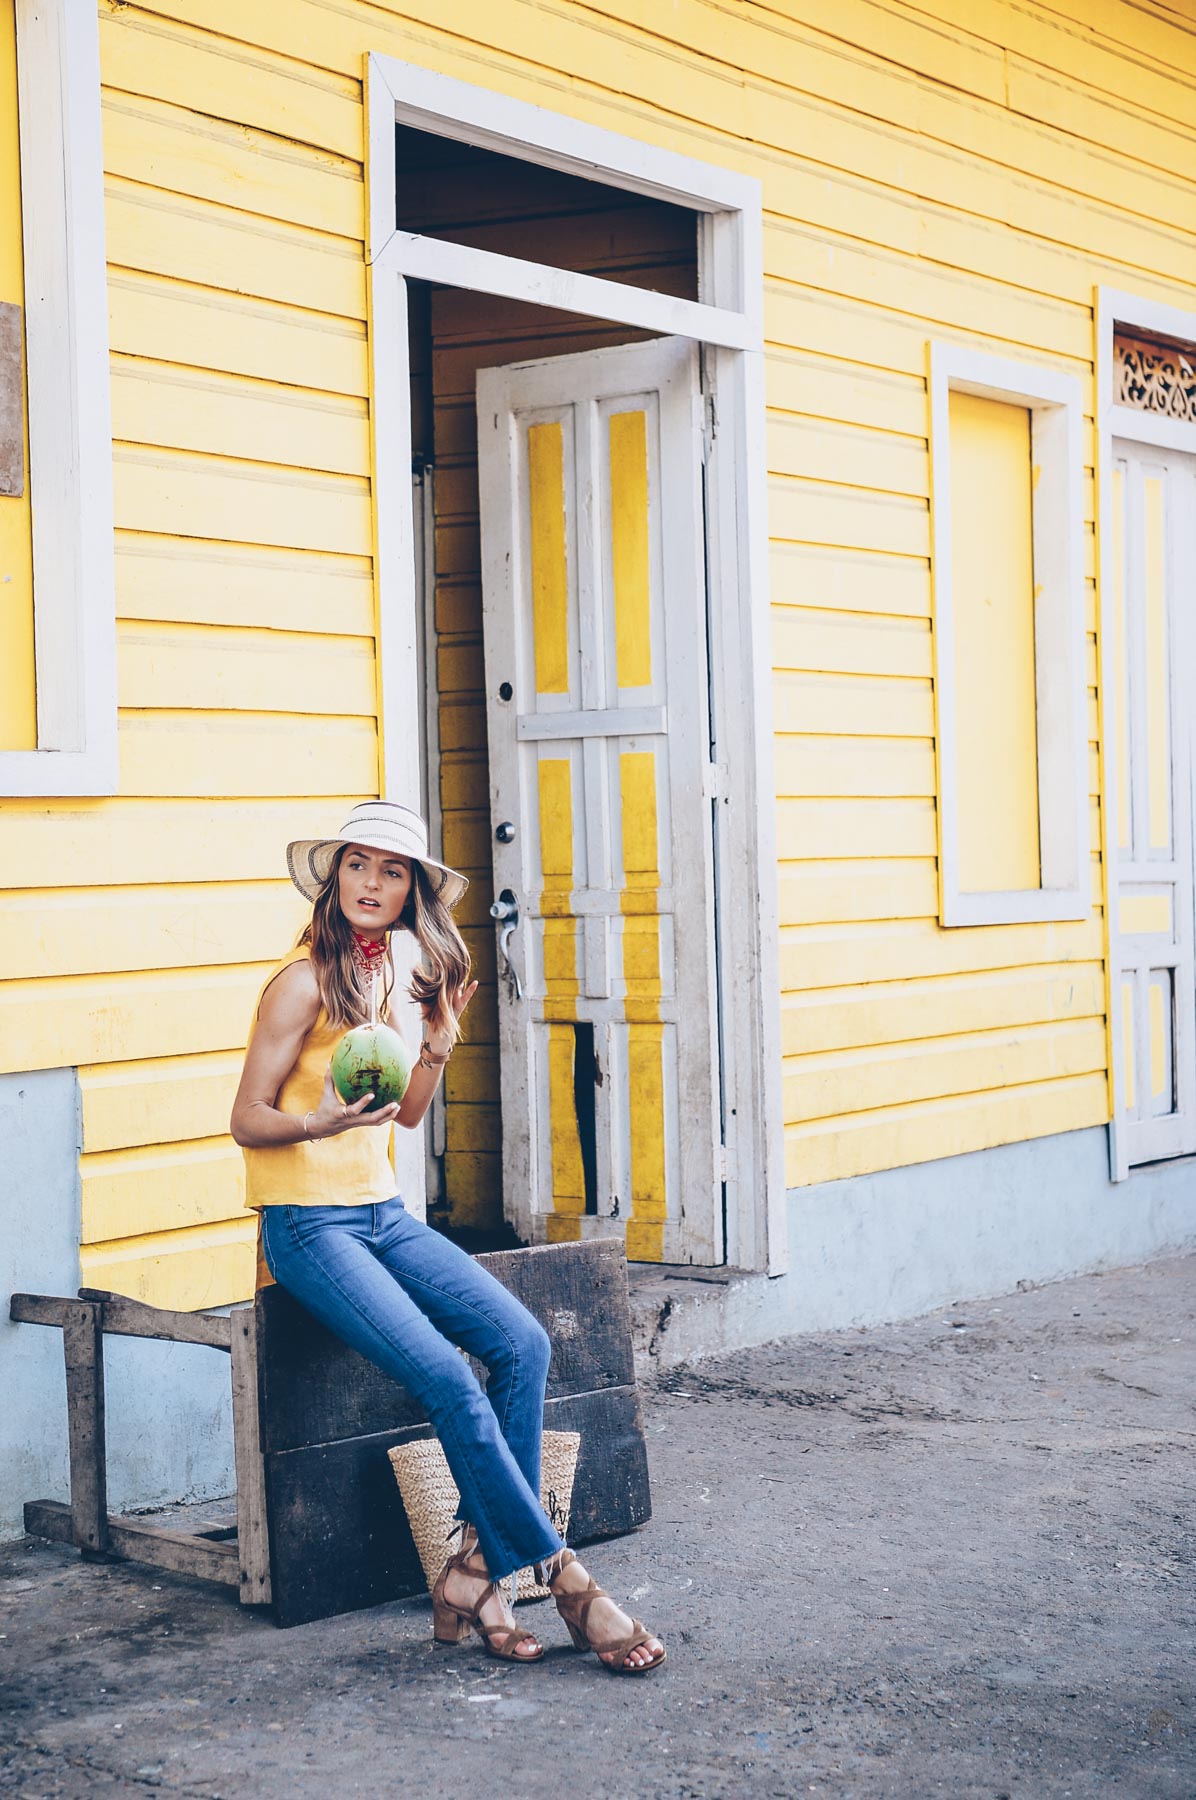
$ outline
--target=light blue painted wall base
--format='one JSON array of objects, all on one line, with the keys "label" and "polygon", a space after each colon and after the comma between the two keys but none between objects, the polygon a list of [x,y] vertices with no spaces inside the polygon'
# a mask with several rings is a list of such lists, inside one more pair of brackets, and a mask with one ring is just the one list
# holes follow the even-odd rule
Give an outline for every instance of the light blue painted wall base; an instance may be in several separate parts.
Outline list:
[{"label": "light blue painted wall base", "polygon": [[696,1280],[685,1271],[634,1269],[630,1288],[643,1372],[796,1333],[845,1329],[913,1318],[937,1307],[1012,1292],[1020,1281],[1039,1283],[1143,1262],[1196,1247],[1196,1158],[1135,1170],[1127,1181],[1115,1185],[1108,1178],[1107,1131],[1096,1128],[855,1178],[789,1191],[790,1271],[779,1278],[728,1273],[724,1279]]},{"label": "light blue painted wall base", "polygon": [[9,1322],[9,1300],[13,1291],[74,1295],[79,1285],[78,1092],[74,1069],[0,1076],[0,1393],[0,1542],[23,1531],[22,1506],[26,1498],[68,1498],[66,1411],[62,1339],[59,1331]]},{"label": "light blue painted wall base", "polygon": [[[74,1069],[0,1077],[0,1459],[0,1542],[23,1533],[22,1505],[29,1498],[69,1499],[66,1410],[62,1339],[58,1330],[9,1322],[9,1297],[14,1290],[73,1296],[79,1287],[79,1097]],[[108,1337],[105,1344],[109,1500],[112,1511],[126,1511],[176,1500],[203,1500],[235,1490],[229,1356],[206,1348]]]}]

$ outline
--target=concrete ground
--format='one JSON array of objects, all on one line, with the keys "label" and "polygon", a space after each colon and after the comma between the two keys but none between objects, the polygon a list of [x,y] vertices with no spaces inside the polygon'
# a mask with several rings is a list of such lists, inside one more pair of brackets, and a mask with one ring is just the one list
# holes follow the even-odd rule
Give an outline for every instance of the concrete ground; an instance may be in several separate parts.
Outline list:
[{"label": "concrete ground", "polygon": [[486,1660],[477,1645],[433,1649],[426,1599],[281,1632],[219,1590],[122,1565],[82,1565],[71,1551],[29,1543],[0,1551],[0,1792],[27,1797],[136,1796],[155,1788],[192,1796],[505,1795],[693,1800],[699,1796],[1037,1800],[1115,1793],[1139,1800],[1191,1800],[1196,1793],[1192,1488],[1196,1258],[1061,1284],[945,1311],[908,1326],[798,1339],[668,1372],[645,1400],[656,1517],[636,1536],[592,1550],[596,1573],[669,1640],[670,1663],[650,1679],[616,1679],[567,1648],[563,1625],[543,1605],[525,1612],[552,1645],[543,1665],[522,1669]]}]

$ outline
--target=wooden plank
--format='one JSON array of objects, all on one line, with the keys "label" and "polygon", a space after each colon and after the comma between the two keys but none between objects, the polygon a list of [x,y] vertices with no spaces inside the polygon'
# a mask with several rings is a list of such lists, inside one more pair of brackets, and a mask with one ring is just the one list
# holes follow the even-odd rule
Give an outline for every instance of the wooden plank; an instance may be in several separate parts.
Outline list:
[{"label": "wooden plank", "polygon": [[[537,34],[537,65],[563,71],[580,116],[620,128],[620,116],[594,86],[642,107],[668,142],[714,161],[725,161],[730,137],[758,139],[763,94],[775,96],[785,149],[818,159],[833,123],[847,129],[871,119],[890,175],[899,157],[893,141],[923,136],[965,147],[976,161],[992,157],[995,120],[1015,143],[1014,164],[1034,178],[1071,150],[1065,184],[1074,179],[1070,164],[1081,162],[1055,107],[1036,107],[1033,115],[1051,128],[1032,127],[1007,98],[1003,54],[993,45],[961,47],[961,35],[927,23],[904,68],[892,57],[891,38],[897,15],[876,9],[872,28],[857,41],[837,19],[833,34],[821,19],[789,18],[776,12],[734,15],[693,5],[673,17],[670,42],[653,15],[650,39],[612,24],[600,37],[576,18],[521,12],[522,29]],[[356,74],[363,51],[371,46],[402,57],[411,55],[407,33],[417,17],[371,19],[370,32],[358,34],[351,13],[331,21],[315,7],[302,8],[312,18],[281,26],[258,0],[249,19],[229,0],[219,0],[218,12],[191,0],[174,11],[194,15],[209,30],[225,28],[229,36],[284,55],[302,28],[308,55],[321,66]],[[1161,126],[1128,98],[1129,69],[1123,66],[1110,102],[1079,77],[1071,78],[1077,122],[1099,141],[1105,113],[1115,106],[1125,138],[1124,155],[1139,156],[1149,150],[1148,123],[1170,138],[1170,154],[1147,153],[1146,160],[1170,170],[1187,144],[1185,134]],[[475,40],[461,55],[439,44],[440,65],[450,73],[477,80],[476,45],[495,46],[504,89],[542,103],[542,79],[507,61],[512,27],[506,14],[458,21],[459,36]],[[697,129],[670,130],[658,121],[665,103],[677,119],[697,121]],[[738,77],[729,83],[708,59],[732,62]],[[1085,187],[1116,172],[1099,165],[1085,176]],[[434,31],[441,21],[433,14],[425,20]],[[612,59],[595,64],[600,51]]]},{"label": "wooden plank", "polygon": [[110,348],[114,352],[314,388],[358,397],[368,394],[367,344],[363,319],[335,317],[296,305],[239,294],[179,280],[168,271],[161,275],[109,266]]},{"label": "wooden plank", "polygon": [[938,791],[933,741],[920,738],[890,738],[880,735],[870,738],[804,736],[778,736],[776,748],[776,783],[778,796],[932,796]]},{"label": "wooden plank", "polygon": [[782,412],[840,422],[925,438],[929,421],[924,378],[916,374],[901,375],[870,369],[853,362],[836,362],[772,346],[766,355],[766,387],[770,418],[780,417]]},{"label": "wooden plank", "polygon": [[1028,970],[1037,964],[1100,961],[1104,934],[1099,914],[1083,922],[940,929],[934,906],[923,917],[902,921],[882,912],[875,922],[855,923],[836,915],[826,925],[784,924],[781,939],[782,985],[788,991],[809,991],[824,987],[862,986],[883,982],[1006,968]]},{"label": "wooden plank", "polygon": [[786,1121],[798,1123],[821,1119],[847,1120],[851,1115],[912,1102],[999,1091],[1007,1087],[1104,1071],[1106,1044],[1103,1018],[1018,1027],[1013,1031],[970,1034],[886,1047],[786,1059],[783,1078]]},{"label": "wooden plank", "polygon": [[934,804],[930,799],[785,799],[778,803],[778,852],[781,860],[830,860],[933,856],[937,854],[937,830]]},{"label": "wooden plank", "polygon": [[105,1334],[181,1342],[228,1351],[231,1344],[231,1322],[224,1316],[175,1311],[151,1306],[105,1290],[80,1288],[79,1299],[100,1303],[103,1308],[102,1328]]},{"label": "wooden plank", "polygon": [[[285,1291],[275,1285],[257,1295],[261,1377],[261,1442],[266,1453],[284,1452],[338,1438],[366,1436],[424,1423],[425,1415],[404,1389],[322,1327]],[[627,1384],[634,1379],[622,1246],[613,1239],[580,1246],[536,1248],[481,1256],[478,1261],[505,1284],[545,1327],[554,1342],[548,1389],[549,1396]]]},{"label": "wooden plank", "polygon": [[158,885],[116,889],[0,892],[0,980],[111,974],[123,971],[271,961],[293,941],[308,912],[289,881],[254,883]]},{"label": "wooden plank", "polygon": [[873,245],[856,245],[848,238],[832,241],[828,233],[776,220],[769,231],[765,262],[769,277],[784,279],[848,298],[874,302],[943,327],[980,333],[1066,355],[1083,356],[1089,347],[1091,328],[1091,305],[1026,292],[962,271],[947,269]]},{"label": "wooden plank", "polygon": [[836,674],[782,670],[773,673],[774,721],[779,733],[801,732],[829,736],[861,737],[873,732],[891,738],[927,739],[935,732],[933,689],[929,677],[909,677]]},{"label": "wooden plank", "polygon": [[[767,342],[780,347],[822,353],[846,361],[858,358],[864,367],[910,375],[925,374],[927,323],[916,314],[908,318],[890,310],[882,296],[871,298],[825,291],[812,282],[798,279],[784,280],[770,270],[765,279],[765,321]],[[974,321],[971,326],[946,329],[934,335],[963,336],[975,348],[1009,356],[1015,345],[1018,356],[1091,378],[1090,350],[1076,344],[1070,352],[1051,351],[982,329]]]},{"label": "wooden plank", "polygon": [[830,611],[922,618],[931,617],[931,590],[929,562],[919,558],[775,542],[769,547],[770,597],[773,605],[805,606]]},{"label": "wooden plank", "polygon": [[81,1268],[87,1282],[135,1296],[149,1304],[187,1311],[240,1303],[252,1297],[255,1283],[257,1218],[247,1215],[242,1219],[156,1235],[144,1235],[114,1243],[81,1247]]},{"label": "wooden plank", "polygon": [[304,550],[340,552],[354,556],[369,555],[371,547],[369,483],[358,477],[337,476],[267,464],[198,457],[185,453],[117,446],[113,454],[115,522],[118,529],[252,543]]},{"label": "wooden plank", "polygon": [[[421,1425],[265,1455],[271,1535],[271,1575],[275,1620],[284,1627],[426,1591],[426,1586],[387,1453],[392,1446],[430,1435],[430,1427]],[[650,1517],[648,1474],[637,1389],[626,1386],[550,1399],[545,1408],[545,1428],[580,1431],[582,1438],[568,1539],[575,1545],[627,1533]]]},{"label": "wooden plank", "polygon": [[371,559],[259,546],[141,533],[116,533],[116,573],[118,613],[121,618],[323,633],[334,620],[337,636],[373,637],[375,626]]},{"label": "wooden plank", "polygon": [[475,1102],[449,1104],[446,1113],[446,1150],[459,1151],[500,1155],[502,1147],[502,1121],[497,1084],[491,1104]]},{"label": "wooden plank", "polygon": [[361,241],[365,235],[362,161],[313,150],[245,125],[229,123],[209,106],[200,113],[180,109],[156,97],[127,95],[107,88],[103,94],[103,141],[106,173],[191,199],[209,201],[238,212]]},{"label": "wooden plank", "polygon": [[108,1547],[103,1329],[103,1304],[77,1300],[67,1307],[62,1323],[67,1399],[72,1541],[87,1556],[102,1556]]},{"label": "wooden plank", "polygon": [[83,1155],[80,1159],[81,1243],[90,1245],[242,1218],[245,1189],[243,1154],[230,1138],[223,1135],[212,1139]]},{"label": "wooden plank", "polygon": [[138,1145],[167,1143],[215,1137],[226,1131],[243,1060],[239,1050],[117,1064],[85,1065],[79,1069],[84,1153],[123,1150]]},{"label": "wooden plank", "polygon": [[785,995],[782,1004],[782,1040],[785,1055],[844,1049],[1053,1021],[1103,1017],[1104,988],[1102,964],[1094,962],[905,981],[854,988],[819,989],[814,995]]},{"label": "wooden plank", "polygon": [[934,857],[920,859],[829,862],[813,862],[784,865],[779,880],[779,918],[782,927],[842,924],[858,921],[936,920],[939,894]]},{"label": "wooden plank", "polygon": [[[235,1544],[170,1530],[141,1520],[118,1515],[107,1515],[107,1559],[127,1560],[176,1573],[196,1576],[236,1587],[240,1585]],[[49,1499],[25,1502],[24,1525],[27,1533],[57,1542],[71,1542],[70,1509]]]},{"label": "wooden plank", "polygon": [[505,217],[495,220],[480,219],[467,197],[456,207],[442,201],[425,180],[422,203],[416,212],[403,205],[401,222],[405,230],[504,254],[517,253],[530,262],[584,272],[697,300],[695,216],[679,209],[624,195],[631,203],[620,205],[616,189],[598,188],[582,199],[572,191],[567,205],[548,217],[538,216],[521,196],[513,197]]},{"label": "wooden plank", "polygon": [[[1074,196],[1040,180],[1031,189],[990,164],[955,157],[920,138],[911,139],[901,192],[892,189],[883,166],[882,139],[867,130],[831,126],[830,141],[837,137],[850,167],[827,167],[826,145],[818,167],[777,170],[766,186],[767,227],[814,229],[839,242],[845,219],[850,219],[850,237],[892,255],[963,277],[1009,283],[1022,293],[1083,304],[1085,261],[1101,256],[1102,235],[1111,280],[1134,267],[1150,267],[1180,284],[1191,278],[1192,252],[1176,229],[1095,203],[1077,208]],[[766,238],[766,261],[771,268],[774,260]],[[1153,196],[1150,209],[1159,212],[1159,197]]]},{"label": "wooden plank", "polygon": [[493,1228],[493,1222],[502,1214],[503,1170],[501,1157],[491,1154],[447,1150],[444,1161],[444,1182],[453,1226],[485,1230]]},{"label": "wooden plank", "polygon": [[244,799],[329,796],[349,791],[368,792],[378,786],[378,733],[375,718],[350,715],[215,712],[191,707],[185,710],[123,711],[119,721],[120,793],[131,798],[171,797]]},{"label": "wooden plank", "polygon": [[245,630],[178,624],[156,626],[123,624],[118,634],[118,690],[121,707],[190,708],[319,715],[330,714],[374,715],[377,709],[376,670],[373,641],[355,637]]},{"label": "wooden plank", "polygon": [[109,1062],[235,1048],[247,1039],[256,992],[268,975],[271,962],[255,965],[197,970],[134,971],[106,976],[68,978],[60,981],[20,980],[0,984],[0,1061],[4,1068],[28,1069],[69,1065],[73,1058],[81,1062]]},{"label": "wooden plank", "polygon": [[272,1599],[264,1458],[261,1450],[258,1423],[259,1399],[257,1317],[254,1306],[245,1306],[224,1322],[230,1326],[232,1361],[232,1399],[237,1496],[237,1540],[241,1604],[246,1605],[268,1605]]},{"label": "wooden plank", "polygon": [[291,386],[118,355],[112,362],[112,427],[114,440],[367,477],[371,471],[368,418],[364,400]]},{"label": "wooden plank", "polygon": [[361,243],[246,215],[196,199],[183,199],[112,176],[105,181],[107,252],[109,263],[124,269],[177,278],[260,299],[275,300],[348,319],[363,320],[366,315],[364,265]]},{"label": "wooden plank", "polygon": [[924,437],[909,437],[868,428],[862,422],[832,423],[822,418],[771,414],[768,419],[767,453],[769,473],[774,476],[806,478],[922,498],[928,494],[930,485],[928,453]]},{"label": "wooden plank", "polygon": [[773,476],[768,483],[770,531],[775,538],[810,544],[831,545],[927,558],[930,552],[928,505],[925,501],[877,493],[865,489]]},{"label": "wooden plank", "polygon": [[[44,801],[7,799],[4,806],[5,883],[9,889],[131,885],[166,881],[273,880],[279,877],[280,854],[289,840],[324,833],[333,836],[362,795],[350,792],[336,797],[254,800],[197,799],[92,801],[84,805],[47,808]],[[68,1063],[102,1060],[79,1049]]]},{"label": "wooden plank", "polygon": [[100,14],[100,59],[103,84],[127,93],[151,95],[202,115],[210,110],[214,93],[219,95],[220,117],[351,158],[361,158],[362,126],[359,79],[338,76],[290,56],[255,54],[248,44],[186,29],[163,16],[125,8]]},{"label": "wooden plank", "polygon": [[970,1095],[853,1115],[847,1120],[788,1126],[786,1133],[786,1180],[788,1187],[842,1179],[1108,1123],[1108,1083],[1103,1073],[1050,1081],[977,1096]]}]

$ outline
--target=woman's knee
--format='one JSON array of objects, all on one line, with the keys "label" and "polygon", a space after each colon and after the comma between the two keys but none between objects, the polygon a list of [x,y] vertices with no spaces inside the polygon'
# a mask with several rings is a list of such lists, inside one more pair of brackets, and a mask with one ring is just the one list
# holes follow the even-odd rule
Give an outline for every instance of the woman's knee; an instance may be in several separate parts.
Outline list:
[{"label": "woman's knee", "polygon": [[492,1376],[500,1371],[513,1375],[517,1372],[525,1376],[540,1379],[546,1377],[551,1357],[551,1343],[547,1333],[535,1318],[520,1306],[517,1311],[507,1313],[496,1326],[492,1344],[482,1358]]},{"label": "woman's knee", "polygon": [[517,1348],[519,1360],[540,1376],[546,1377],[551,1359],[552,1350],[551,1341],[544,1327],[529,1313],[525,1313],[520,1323]]}]

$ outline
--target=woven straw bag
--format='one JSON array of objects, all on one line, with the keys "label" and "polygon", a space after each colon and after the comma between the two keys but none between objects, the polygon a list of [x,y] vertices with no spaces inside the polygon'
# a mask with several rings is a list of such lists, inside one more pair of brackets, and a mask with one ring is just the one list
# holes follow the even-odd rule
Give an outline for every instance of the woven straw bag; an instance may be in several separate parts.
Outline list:
[{"label": "woven straw bag", "polygon": [[[388,1451],[421,1565],[430,1591],[447,1557],[460,1497],[438,1438],[432,1437],[393,1447]],[[541,1501],[560,1537],[566,1538],[580,1441],[580,1433],[545,1430],[542,1441]],[[518,1571],[515,1598],[520,1601],[548,1597],[549,1588],[536,1582],[531,1568]]]}]

